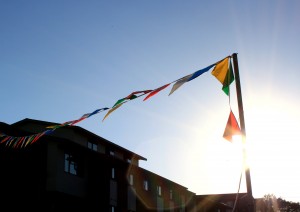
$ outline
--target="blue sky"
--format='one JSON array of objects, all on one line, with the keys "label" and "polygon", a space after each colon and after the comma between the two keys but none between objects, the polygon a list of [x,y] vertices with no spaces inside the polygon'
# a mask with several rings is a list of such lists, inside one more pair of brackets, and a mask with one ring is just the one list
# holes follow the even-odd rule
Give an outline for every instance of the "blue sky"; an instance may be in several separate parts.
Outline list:
[{"label": "blue sky", "polygon": [[[0,117],[0,121],[11,124],[25,118],[29,118],[60,123],[78,118],[84,114],[103,107],[112,107],[115,102],[134,91],[154,89],[201,69],[233,53],[238,53],[238,57],[243,97],[249,159],[254,197],[260,197],[265,194],[272,193],[287,200],[300,201],[300,191],[295,188],[300,178],[299,163],[299,135],[300,121],[299,66],[300,44],[299,39],[300,1],[293,0],[240,1],[236,0],[222,1],[137,0],[89,1],[64,0],[42,1],[9,1],[1,0],[0,5],[0,66],[2,82],[0,86],[2,100]],[[92,132],[147,158],[146,162],[141,162],[141,166],[187,187],[193,192],[200,194],[237,192],[240,171],[241,152],[238,145],[227,142],[222,137],[229,113],[228,97],[221,90],[221,84],[208,72],[185,84],[169,97],[170,87],[145,102],[140,98],[126,104],[114,112],[102,123],[105,113],[98,114],[77,124]],[[233,111],[238,118],[238,113],[233,92],[232,97]]]}]

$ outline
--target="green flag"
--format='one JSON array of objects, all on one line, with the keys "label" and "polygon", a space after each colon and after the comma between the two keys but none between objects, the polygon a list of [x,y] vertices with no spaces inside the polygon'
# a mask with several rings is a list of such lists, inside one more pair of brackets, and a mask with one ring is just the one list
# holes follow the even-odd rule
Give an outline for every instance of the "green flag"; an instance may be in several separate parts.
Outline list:
[{"label": "green flag", "polygon": [[230,84],[234,81],[234,76],[232,67],[231,60],[230,61],[229,68],[225,77],[223,84],[222,90],[228,95],[229,95],[229,88]]}]

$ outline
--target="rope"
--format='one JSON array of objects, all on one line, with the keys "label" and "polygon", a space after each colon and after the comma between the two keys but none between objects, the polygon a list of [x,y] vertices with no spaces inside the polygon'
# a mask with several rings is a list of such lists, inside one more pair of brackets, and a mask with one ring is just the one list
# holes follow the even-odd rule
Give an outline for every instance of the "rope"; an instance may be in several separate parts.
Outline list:
[{"label": "rope", "polygon": [[238,189],[235,200],[234,205],[232,212],[234,212],[236,208],[237,200],[238,202],[238,197],[240,189],[241,182],[243,170],[242,171],[240,177]]}]

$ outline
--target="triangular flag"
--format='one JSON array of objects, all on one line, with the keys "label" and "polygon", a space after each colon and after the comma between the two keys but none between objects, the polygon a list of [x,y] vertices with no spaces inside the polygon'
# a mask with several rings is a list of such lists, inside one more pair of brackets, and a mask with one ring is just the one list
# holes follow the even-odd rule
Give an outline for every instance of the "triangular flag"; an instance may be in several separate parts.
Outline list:
[{"label": "triangular flag", "polygon": [[169,94],[170,95],[181,86],[186,82],[190,80],[189,79],[193,76],[193,74],[189,74],[191,75],[188,75],[182,78],[175,83],[172,88]]},{"label": "triangular flag", "polygon": [[226,58],[218,63],[217,63],[215,67],[211,73],[213,75],[223,84],[224,84],[224,81],[226,77],[226,75],[228,71],[228,63],[229,59],[228,57]]},{"label": "triangular flag", "polygon": [[235,135],[241,135],[241,131],[237,121],[232,111],[230,111],[230,113],[225,130],[223,136],[225,139],[231,142],[232,142],[232,136]]},{"label": "triangular flag", "polygon": [[108,116],[110,114],[121,106],[122,106],[123,103],[119,104],[116,106],[110,109],[105,116],[102,121],[103,122]]},{"label": "triangular flag", "polygon": [[119,99],[113,106],[114,107],[120,104],[126,100],[128,99],[125,98],[121,98],[123,99]]},{"label": "triangular flag", "polygon": [[88,115],[88,117],[89,117],[96,114],[106,110],[110,108],[105,107],[105,108],[98,109]]},{"label": "triangular flag", "polygon": [[[142,91],[137,91],[133,92],[126,97],[123,98],[118,100],[114,105],[113,107],[114,107],[122,103],[125,103],[125,100],[127,103],[127,101],[135,99],[141,96],[142,95],[146,94],[152,91],[153,90],[146,90]],[[139,94],[141,95],[138,95]]]},{"label": "triangular flag", "polygon": [[230,60],[229,69],[227,73],[224,81],[222,90],[228,95],[229,95],[229,88],[230,84],[234,81],[234,76],[231,62]]},{"label": "triangular flag", "polygon": [[197,71],[193,73],[193,74],[189,80],[187,81],[190,81],[196,78],[204,73],[208,71],[214,66],[217,64],[213,64],[203,69]]},{"label": "triangular flag", "polygon": [[142,101],[144,101],[153,96],[156,94],[170,85],[170,84],[171,83],[167,84],[158,88],[154,90],[146,96],[146,98]]},{"label": "triangular flag", "polygon": [[[133,92],[129,95],[126,97],[124,98],[132,100],[136,98],[141,96],[142,95],[146,94],[152,91],[153,90],[146,90],[142,91],[137,91]],[[137,96],[138,95],[135,94],[142,94]]]},{"label": "triangular flag", "polygon": [[73,121],[70,125],[72,126],[83,120],[87,118],[88,115],[84,114],[86,115],[84,115],[80,118],[76,120]]}]

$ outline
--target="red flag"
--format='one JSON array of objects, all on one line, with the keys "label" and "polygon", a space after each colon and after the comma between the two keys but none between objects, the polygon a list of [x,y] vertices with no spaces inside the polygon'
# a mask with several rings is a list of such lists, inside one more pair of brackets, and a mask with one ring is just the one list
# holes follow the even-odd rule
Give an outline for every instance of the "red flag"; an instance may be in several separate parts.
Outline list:
[{"label": "red flag", "polygon": [[232,142],[232,136],[235,135],[241,135],[241,131],[237,121],[232,111],[230,111],[230,114],[228,120],[223,136],[225,139],[231,142]]},{"label": "red flag", "polygon": [[156,89],[151,92],[150,91],[150,95],[149,93],[144,100],[142,101],[144,101],[153,96],[162,90],[169,86],[171,83],[167,84]]}]

